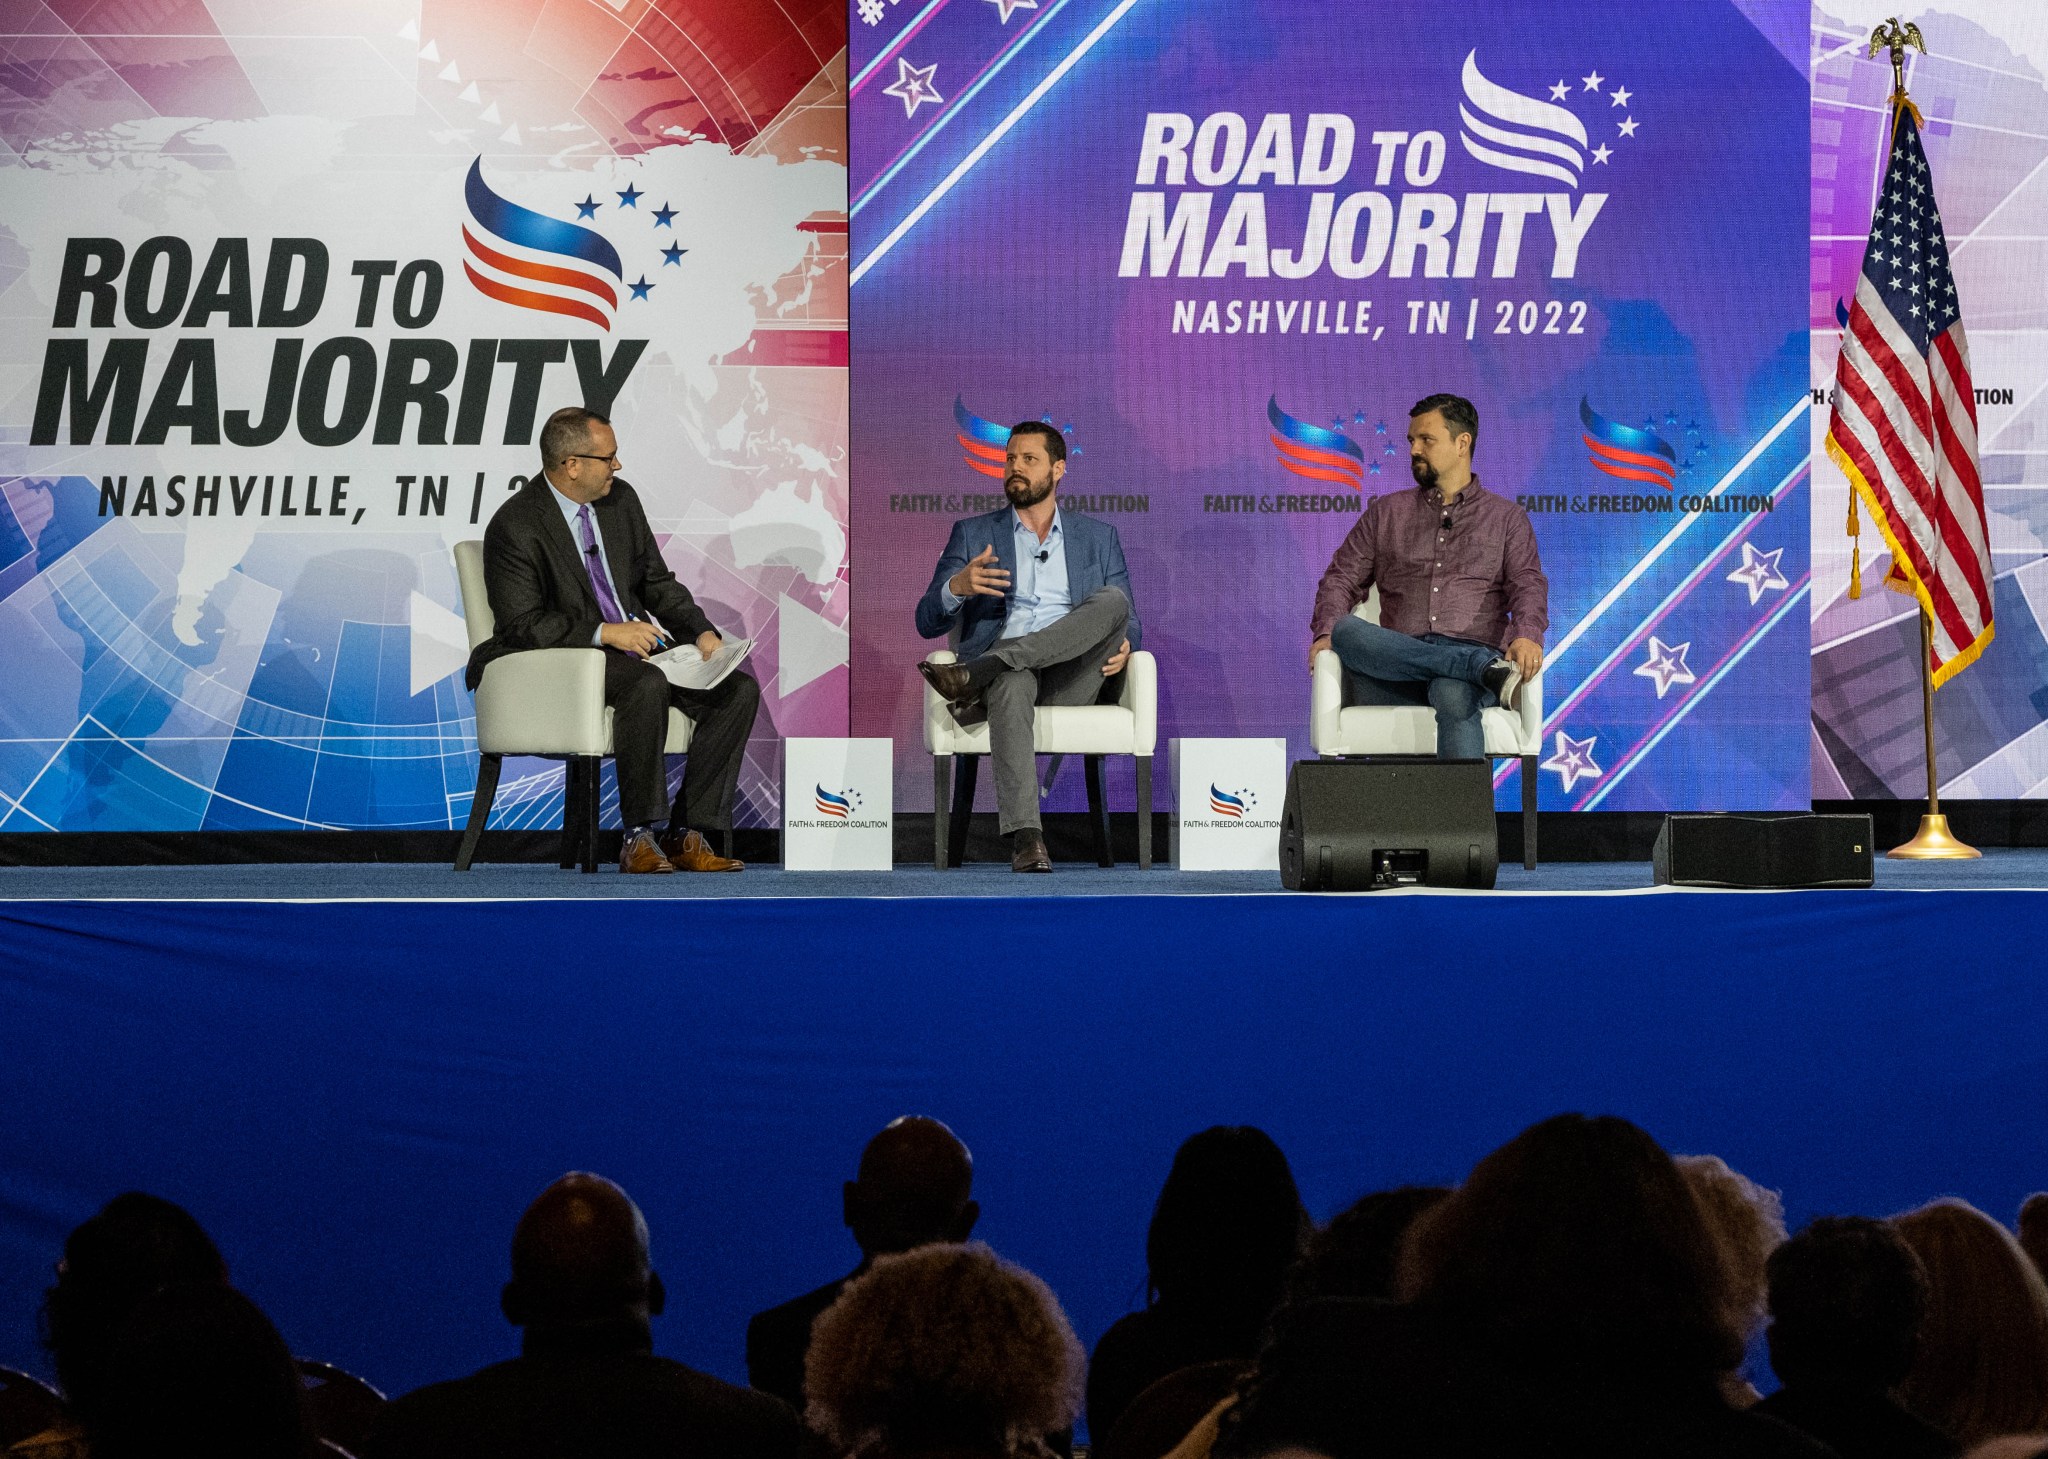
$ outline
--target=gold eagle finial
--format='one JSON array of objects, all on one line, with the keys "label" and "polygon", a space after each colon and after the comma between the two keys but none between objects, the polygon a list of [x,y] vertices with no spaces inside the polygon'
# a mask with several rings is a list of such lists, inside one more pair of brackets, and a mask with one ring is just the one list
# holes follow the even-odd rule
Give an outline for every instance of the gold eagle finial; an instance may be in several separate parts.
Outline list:
[{"label": "gold eagle finial", "polygon": [[1896,17],[1892,17],[1873,31],[1868,48],[1868,55],[1873,58],[1880,49],[1888,49],[1893,70],[1894,82],[1892,100],[1896,103],[1906,98],[1903,74],[1906,52],[1909,47],[1917,48],[1925,55],[1926,47],[1920,28],[1913,22],[1901,23]]}]

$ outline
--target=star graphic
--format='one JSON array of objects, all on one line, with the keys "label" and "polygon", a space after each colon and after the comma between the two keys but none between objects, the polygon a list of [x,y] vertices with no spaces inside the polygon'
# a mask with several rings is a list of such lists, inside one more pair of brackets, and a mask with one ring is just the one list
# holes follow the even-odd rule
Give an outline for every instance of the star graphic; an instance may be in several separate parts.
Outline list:
[{"label": "star graphic", "polygon": [[997,6],[1000,13],[1000,23],[1006,25],[1014,12],[1020,9],[1038,9],[1038,0],[988,0],[988,2]]},{"label": "star graphic", "polygon": [[1594,760],[1592,752],[1598,736],[1590,736],[1582,741],[1573,739],[1561,730],[1557,732],[1553,756],[1541,764],[1541,769],[1557,771],[1562,777],[1564,790],[1569,793],[1580,778],[1600,778],[1605,772]]},{"label": "star graphic", "polygon": [[937,63],[924,68],[914,67],[906,57],[898,56],[899,73],[895,82],[884,88],[884,94],[897,97],[904,102],[906,117],[914,117],[917,108],[926,102],[943,103],[944,98],[936,91],[933,81]]},{"label": "star graphic", "polygon": [[1626,87],[1616,87],[1610,94],[1612,99],[1611,105],[1618,106],[1626,106],[1632,94]]},{"label": "star graphic", "polygon": [[628,189],[617,194],[619,198],[621,207],[636,207],[638,198],[644,195],[630,181]]},{"label": "star graphic", "polygon": [[1561,101],[1565,100],[1569,92],[1569,87],[1566,81],[1561,80],[1549,88],[1549,93],[1554,100]]},{"label": "star graphic", "polygon": [[586,198],[576,205],[579,219],[594,219],[596,210],[600,206],[588,192]]},{"label": "star graphic", "polygon": [[1603,144],[1594,149],[1592,156],[1596,164],[1607,164],[1612,154],[1612,149]]},{"label": "star graphic", "polygon": [[640,280],[636,283],[628,285],[631,292],[631,298],[637,300],[646,300],[650,302],[649,294],[653,285],[646,280],[643,274]]},{"label": "star graphic", "polygon": [[1631,117],[1625,117],[1623,121],[1618,124],[1618,131],[1622,137],[1632,137],[1637,129],[1639,124]]},{"label": "star graphic", "polygon": [[1750,605],[1756,605],[1764,591],[1785,589],[1790,585],[1779,569],[1779,561],[1785,549],[1781,548],[1767,553],[1759,552],[1752,543],[1745,541],[1743,545],[1743,564],[1727,576],[1728,581],[1741,583],[1747,588]]},{"label": "star graphic", "polygon": [[1606,79],[1599,74],[1596,70],[1582,79],[1584,88],[1587,91],[1598,92],[1601,82]]},{"label": "star graphic", "polygon": [[1686,664],[1686,655],[1691,643],[1667,645],[1654,635],[1650,638],[1647,661],[1633,671],[1634,675],[1652,679],[1656,683],[1657,697],[1661,700],[1674,684],[1690,684],[1696,682],[1696,676]]},{"label": "star graphic", "polygon": [[672,221],[677,211],[665,204],[661,208],[657,209],[653,215],[657,227],[667,226],[672,227]]},{"label": "star graphic", "polygon": [[679,265],[681,258],[688,250],[678,245],[671,244],[668,248],[662,250],[664,265]]}]

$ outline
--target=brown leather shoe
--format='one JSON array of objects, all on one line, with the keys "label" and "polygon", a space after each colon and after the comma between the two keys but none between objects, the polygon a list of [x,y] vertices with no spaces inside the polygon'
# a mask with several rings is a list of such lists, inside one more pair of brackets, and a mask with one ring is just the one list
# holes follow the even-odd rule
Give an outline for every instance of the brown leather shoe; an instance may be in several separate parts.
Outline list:
[{"label": "brown leather shoe", "polygon": [[1016,873],[1050,873],[1053,868],[1041,834],[1035,830],[1021,830],[1013,836],[1012,871]]},{"label": "brown leather shoe", "polygon": [[939,664],[921,660],[918,665],[919,672],[941,697],[953,703],[965,699],[970,691],[970,681],[966,668],[958,662]]},{"label": "brown leather shoe", "polygon": [[745,863],[741,860],[722,856],[713,851],[703,835],[697,830],[687,830],[679,834],[672,832],[661,838],[661,848],[678,872],[735,872],[743,870]]},{"label": "brown leather shoe", "polygon": [[662,852],[652,832],[644,829],[627,838],[622,848],[619,865],[622,874],[652,874],[673,872],[677,869]]}]

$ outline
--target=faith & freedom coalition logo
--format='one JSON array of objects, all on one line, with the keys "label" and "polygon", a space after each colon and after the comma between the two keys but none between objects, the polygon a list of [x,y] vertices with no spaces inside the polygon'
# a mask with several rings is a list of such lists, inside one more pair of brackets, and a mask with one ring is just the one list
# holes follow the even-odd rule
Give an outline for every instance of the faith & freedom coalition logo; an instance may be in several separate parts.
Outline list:
[{"label": "faith & freedom coalition logo", "polygon": [[1272,829],[1278,827],[1278,821],[1256,817],[1258,795],[1250,788],[1240,788],[1227,791],[1212,781],[1209,791],[1208,814],[1220,828]]},{"label": "faith & freedom coalition logo", "polygon": [[[982,416],[967,408],[963,394],[957,394],[951,408],[952,438],[961,453],[961,465],[994,485],[981,491],[891,493],[891,512],[960,515],[998,511],[1009,504],[1000,487],[1007,475],[1007,452],[1012,424]],[[1145,514],[1150,511],[1150,493],[1121,493],[1103,489],[1101,483],[1089,482],[1074,474],[1085,452],[1072,421],[1057,422],[1056,426],[1067,443],[1068,474],[1060,488],[1059,499],[1062,506],[1093,515]],[[1048,410],[1034,419],[1055,426],[1055,416]]]},{"label": "faith & freedom coalition logo", "polygon": [[886,829],[890,823],[886,818],[862,817],[863,795],[856,787],[829,789],[815,782],[811,816],[788,820],[785,824],[788,829],[832,830],[861,829],[867,830]]}]

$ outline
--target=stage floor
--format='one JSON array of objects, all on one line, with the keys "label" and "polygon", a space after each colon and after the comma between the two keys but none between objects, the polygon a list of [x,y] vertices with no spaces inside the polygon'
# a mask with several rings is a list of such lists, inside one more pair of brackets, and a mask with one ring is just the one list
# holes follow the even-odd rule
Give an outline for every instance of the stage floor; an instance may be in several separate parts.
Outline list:
[{"label": "stage floor", "polygon": [[[1285,895],[1275,872],[1182,873],[1161,865],[1146,873],[1129,864],[1109,868],[1063,863],[1050,876],[1017,876],[998,863],[974,863],[944,874],[919,864],[904,864],[887,873],[809,873],[759,865],[736,875],[622,876],[608,866],[589,876],[545,864],[481,864],[462,876],[443,865],[410,863],[291,864],[0,868],[0,900],[500,900],[645,898],[892,898]],[[2048,849],[1991,850],[1978,861],[1909,863],[1877,861],[1878,890],[2048,890]],[[1649,862],[1559,863],[1526,872],[1517,864],[1501,866],[1495,893],[1579,894],[1655,890]]]}]

